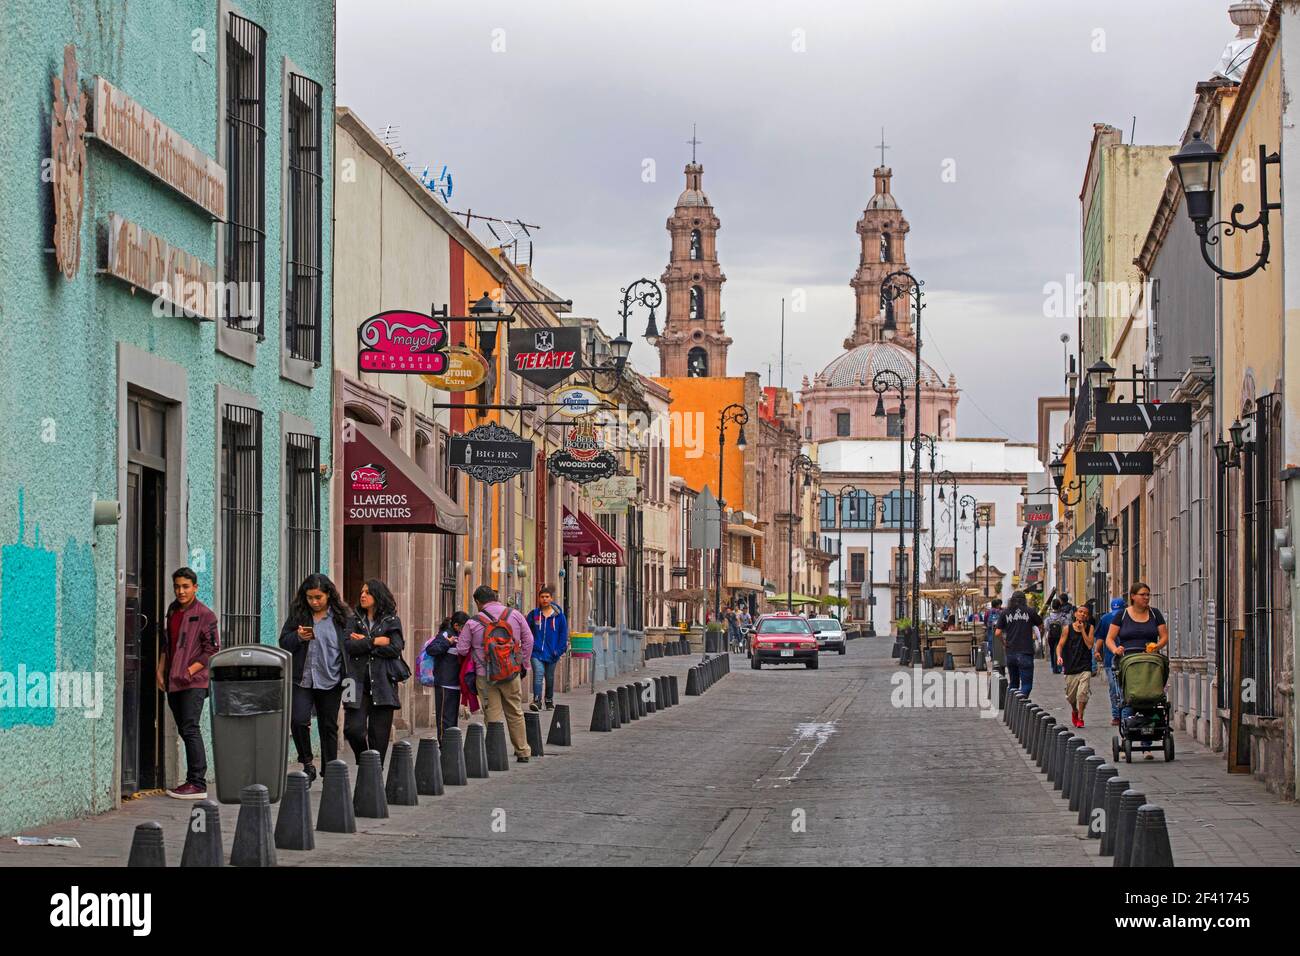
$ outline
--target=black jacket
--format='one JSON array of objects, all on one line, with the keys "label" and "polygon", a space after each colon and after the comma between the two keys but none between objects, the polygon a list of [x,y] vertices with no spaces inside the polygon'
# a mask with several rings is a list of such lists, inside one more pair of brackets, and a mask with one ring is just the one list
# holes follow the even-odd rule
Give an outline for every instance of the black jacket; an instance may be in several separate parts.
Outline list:
[{"label": "black jacket", "polygon": [[[355,613],[343,635],[348,675],[354,680],[358,694],[345,696],[344,705],[346,709],[356,709],[360,704],[360,693],[365,692],[370,694],[373,706],[400,708],[396,674],[404,647],[400,618],[392,613],[372,622],[364,612]],[[376,646],[372,639],[383,636],[390,638],[390,644]],[[352,639],[352,632],[367,635],[362,639]]]},{"label": "black jacket", "polygon": [[[308,642],[303,641],[297,634],[297,627],[302,626],[311,626],[313,622],[310,613],[303,615],[296,615],[291,611],[280,633],[279,646],[292,654],[292,676],[295,687],[301,683],[308,650]],[[350,632],[348,618],[332,612],[331,616],[340,642],[340,675],[347,677],[346,656],[342,653]]]},{"label": "black jacket", "polygon": [[434,662],[435,680],[437,686],[460,687],[460,669],[463,658],[451,653],[452,644],[449,639],[449,632],[444,630],[439,632],[429,644],[425,654]]}]

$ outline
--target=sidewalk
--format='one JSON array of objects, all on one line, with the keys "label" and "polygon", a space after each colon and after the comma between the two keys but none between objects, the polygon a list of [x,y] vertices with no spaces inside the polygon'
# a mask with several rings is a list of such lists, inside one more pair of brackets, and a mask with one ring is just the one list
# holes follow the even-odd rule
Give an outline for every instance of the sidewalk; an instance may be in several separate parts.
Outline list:
[{"label": "sidewalk", "polygon": [[[1251,775],[1228,774],[1223,754],[1215,753],[1185,734],[1175,731],[1176,760],[1167,764],[1161,752],[1153,752],[1154,760],[1148,762],[1135,753],[1133,763],[1125,763],[1122,754],[1118,765],[1120,776],[1145,795],[1149,802],[1164,807],[1176,866],[1300,866],[1300,805],[1277,798]],[[1092,678],[1084,729],[1073,731],[1110,764],[1113,734],[1104,670]],[[1048,709],[1061,727],[1070,728],[1070,707],[1065,697],[1064,676],[1051,673],[1046,661],[1035,660],[1031,702]],[[1098,857],[1098,849],[1091,850],[1099,865],[1112,865],[1112,859]],[[1053,786],[1035,766],[1040,782],[1050,791]],[[1058,794],[1062,815],[1073,819],[1078,815],[1068,812]]]},{"label": "sidewalk", "polygon": [[[126,801],[119,809],[96,815],[22,830],[21,836],[74,837],[81,848],[45,847],[21,847],[10,838],[18,833],[0,836],[0,867],[46,866],[71,867],[91,866],[114,867],[125,865],[136,825],[157,820],[164,828],[167,866],[179,866],[191,809],[197,801],[183,801],[161,795]],[[366,860],[367,842],[364,833],[399,833],[419,819],[453,811],[458,804],[467,802],[468,795],[493,786],[495,779],[505,775],[499,772],[486,779],[471,779],[466,787],[448,787],[441,797],[421,797],[418,807],[389,807],[389,819],[357,818],[357,834],[315,833],[316,851],[277,851],[278,865],[340,864],[340,855]],[[589,732],[596,694],[587,686],[556,695],[555,702],[570,707],[573,747],[545,749],[545,756],[524,765],[510,763],[509,777],[522,777],[541,768],[562,763],[568,755],[598,748],[613,735],[653,732],[650,727],[638,728],[639,723],[655,724],[657,713],[611,734]],[[685,697],[686,671],[701,660],[697,654],[651,660],[641,668],[597,684],[599,692],[659,674],[677,674],[680,706],[690,707],[703,698]],[[221,823],[224,858],[228,860],[233,843],[239,805],[221,805]],[[340,758],[348,762],[351,785],[356,786],[356,769],[352,753],[340,734]],[[311,788],[312,820],[316,819],[323,784],[319,778]],[[433,732],[428,728],[417,734],[394,736],[393,744],[405,738],[416,748],[418,739]],[[542,711],[542,732],[545,739],[553,712]],[[461,728],[483,720],[481,711],[469,721],[461,721]],[[301,769],[297,763],[289,763],[289,771]],[[431,865],[435,860],[411,861]],[[215,800],[215,785],[208,793]],[[473,861],[439,860],[444,863]]]}]

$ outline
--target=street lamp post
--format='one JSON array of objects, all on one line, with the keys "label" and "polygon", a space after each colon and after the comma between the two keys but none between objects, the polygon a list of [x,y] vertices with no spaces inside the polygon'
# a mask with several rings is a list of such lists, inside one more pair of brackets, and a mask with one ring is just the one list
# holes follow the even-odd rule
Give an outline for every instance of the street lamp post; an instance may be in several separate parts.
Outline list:
[{"label": "street lamp post", "polygon": [[875,637],[874,616],[875,599],[874,584],[874,535],[876,520],[875,500],[869,497],[867,520],[869,535],[868,575],[867,598],[868,620],[866,637]]},{"label": "street lamp post", "polygon": [[[979,502],[972,496],[967,494],[961,496],[959,501],[961,508],[960,518],[965,521],[967,508],[971,508],[972,516]],[[954,539],[954,577],[960,586],[960,578],[957,565],[956,533]],[[976,518],[976,532],[973,536],[973,560],[977,563],[977,546],[978,518]],[[974,581],[976,570],[975,564],[972,566],[972,580]]]},{"label": "street lamp post", "polygon": [[[874,415],[879,418],[887,418],[883,397],[884,393],[891,390],[897,390],[899,397],[899,505],[895,518],[898,524],[899,536],[899,550],[897,559],[892,563],[897,574],[899,561],[905,559],[904,527],[902,519],[903,507],[906,499],[905,482],[906,477],[905,450],[906,393],[904,380],[899,373],[891,369],[882,369],[875,374],[872,380],[872,387],[877,393],[878,397]],[[894,602],[895,620],[902,618],[903,586],[902,575],[898,574],[898,591]]]},{"label": "street lamp post", "polygon": [[788,532],[787,611],[793,612],[793,571],[794,549],[795,495],[795,479],[797,473],[802,472],[804,476],[803,489],[811,488],[811,476],[816,466],[809,456],[802,453],[792,458],[790,466],[789,496],[790,506]]},{"label": "street lamp post", "polygon": [[837,555],[838,578],[837,585],[837,596],[841,604],[837,609],[838,617],[843,620],[842,604],[844,575],[842,542],[843,534],[843,517],[845,493],[853,495],[849,499],[856,512],[856,500],[857,490],[853,485],[841,487],[833,497],[836,503],[836,524],[838,532]]},{"label": "street lamp post", "polygon": [[720,621],[720,596],[722,584],[723,516],[724,501],[723,494],[725,439],[727,424],[734,421],[739,428],[735,446],[739,452],[743,453],[747,446],[744,430],[744,426],[749,420],[748,412],[742,405],[734,403],[723,408],[719,414],[718,439],[718,482],[719,538],[715,561],[715,599],[714,622]]},{"label": "street lamp post", "polygon": [[931,565],[929,572],[932,579],[935,575],[936,556],[935,552],[936,542],[935,538],[936,532],[934,519],[936,486],[935,479],[935,472],[937,461],[937,451],[936,436],[921,434],[913,439],[912,444],[914,455],[919,455],[922,449],[928,448],[929,454],[929,469],[931,474],[930,491],[930,507],[928,515],[928,522],[930,526],[930,543]]},{"label": "street lamp post", "polygon": [[956,475],[950,471],[944,470],[937,475],[937,480],[940,485],[938,496],[938,501],[948,503],[947,487],[951,488],[951,513],[953,517],[953,579],[956,580],[958,563],[957,558],[957,533],[958,484]]}]

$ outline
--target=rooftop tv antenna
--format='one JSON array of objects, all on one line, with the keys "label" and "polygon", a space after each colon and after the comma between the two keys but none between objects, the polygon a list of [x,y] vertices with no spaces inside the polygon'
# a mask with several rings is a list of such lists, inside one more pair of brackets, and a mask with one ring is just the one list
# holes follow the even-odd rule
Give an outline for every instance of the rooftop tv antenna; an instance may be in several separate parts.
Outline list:
[{"label": "rooftop tv antenna", "polygon": [[400,127],[393,124],[388,124],[384,128],[381,134],[381,140],[384,144],[393,154],[398,160],[403,160],[407,155],[406,151],[401,148],[400,137]]},{"label": "rooftop tv antenna", "polygon": [[518,265],[525,263],[531,268],[532,264],[533,242],[531,230],[541,229],[540,225],[526,223],[520,219],[510,220],[473,213],[471,209],[463,212],[453,211],[453,215],[465,217],[466,228],[471,228],[471,220],[478,220],[484,224],[497,244],[510,255],[513,264]]}]

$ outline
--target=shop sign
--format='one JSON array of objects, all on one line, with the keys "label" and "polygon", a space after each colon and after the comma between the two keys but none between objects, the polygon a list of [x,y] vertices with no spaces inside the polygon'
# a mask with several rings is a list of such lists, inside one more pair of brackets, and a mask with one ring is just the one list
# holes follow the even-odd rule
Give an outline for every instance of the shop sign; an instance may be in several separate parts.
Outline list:
[{"label": "shop sign", "polygon": [[1183,402],[1161,403],[1102,403],[1098,405],[1096,416],[1096,431],[1101,434],[1189,433],[1191,429],[1191,404]]},{"label": "shop sign", "polygon": [[176,312],[211,319],[216,317],[218,304],[216,300],[217,284],[213,266],[175,246],[115,213],[110,213],[108,221],[107,254],[105,272],[155,296],[159,303]]},{"label": "shop sign", "polygon": [[448,362],[446,370],[440,374],[426,374],[421,377],[431,387],[450,392],[463,392],[475,390],[488,378],[488,364],[480,352],[465,346],[456,346],[445,350]]},{"label": "shop sign", "polygon": [[497,484],[534,470],[535,443],[494,422],[478,426],[465,434],[452,436],[449,445],[449,464],[477,480],[489,484]]},{"label": "shop sign", "polygon": [[586,486],[583,493],[592,501],[592,511],[597,514],[624,514],[637,494],[637,480],[635,476],[615,476],[598,480]]},{"label": "shop sign", "polygon": [[552,389],[580,368],[581,328],[547,328],[540,329],[526,328],[509,330],[509,352],[510,368],[525,380],[544,389]]},{"label": "shop sign", "polygon": [[206,211],[215,219],[224,221],[226,214],[227,173],[222,166],[102,77],[95,78],[94,136]]},{"label": "shop sign", "polygon": [[618,459],[610,452],[601,448],[594,421],[588,417],[575,422],[566,429],[564,447],[550,456],[547,461],[548,471],[556,476],[582,484],[610,477],[618,471]]},{"label": "shop sign", "polygon": [[575,386],[557,390],[551,393],[549,400],[554,403],[559,413],[565,417],[576,418],[594,413],[602,407],[603,401],[599,394],[587,387]]},{"label": "shop sign", "polygon": [[1075,464],[1075,473],[1086,476],[1101,475],[1123,476],[1128,475],[1153,475],[1153,452],[1089,452],[1081,451],[1076,453]]},{"label": "shop sign", "polygon": [[1048,525],[1052,524],[1054,520],[1053,509],[1050,505],[1027,505],[1023,510],[1025,525]]},{"label": "shop sign", "polygon": [[68,44],[64,49],[63,76],[53,75],[53,100],[51,116],[50,167],[49,175],[53,190],[54,223],[53,240],[57,265],[66,279],[74,279],[79,268],[81,226],[83,217],[86,152],[84,135],[87,129],[87,99],[80,85],[74,45]]},{"label": "shop sign", "polygon": [[358,368],[360,372],[442,375],[447,372],[449,364],[447,349],[448,333],[446,322],[439,318],[421,313],[403,310],[391,310],[369,317],[358,327]]}]

